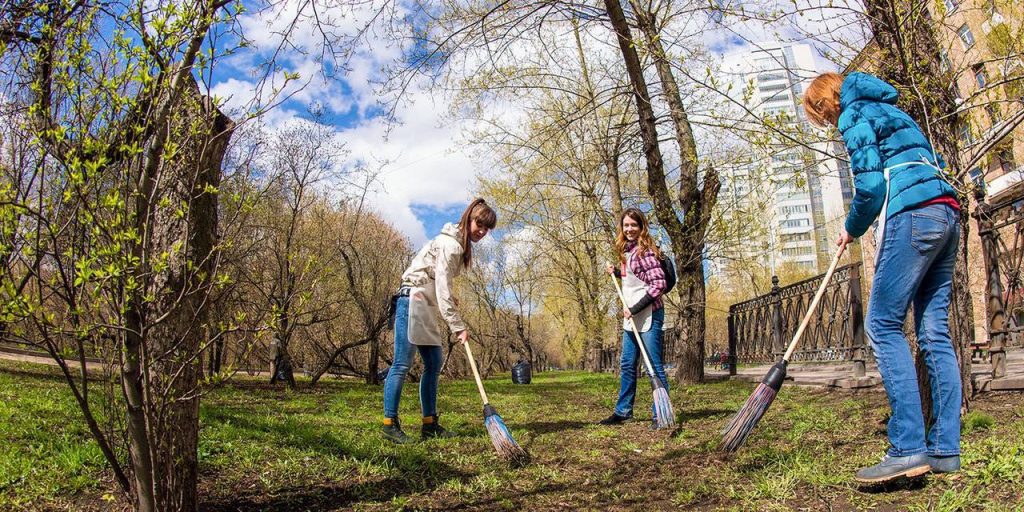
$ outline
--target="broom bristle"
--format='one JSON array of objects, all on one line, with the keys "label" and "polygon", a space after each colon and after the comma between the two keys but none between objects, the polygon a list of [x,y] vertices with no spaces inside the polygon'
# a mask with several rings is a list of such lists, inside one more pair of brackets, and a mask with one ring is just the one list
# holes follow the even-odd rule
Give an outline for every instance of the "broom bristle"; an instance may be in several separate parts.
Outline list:
[{"label": "broom bristle", "polygon": [[501,458],[513,464],[520,465],[528,463],[530,458],[526,450],[519,446],[514,439],[500,416],[496,413],[485,416],[485,426],[491,439],[491,441],[499,456]]},{"label": "broom bristle", "polygon": [[722,432],[722,441],[719,447],[720,450],[730,453],[734,452],[742,445],[768,409],[776,396],[777,390],[761,382],[743,406],[732,419]]},{"label": "broom bristle", "polygon": [[656,386],[653,393],[653,400],[656,417],[657,428],[668,428],[675,425],[675,417],[671,402],[667,390],[661,386]]}]

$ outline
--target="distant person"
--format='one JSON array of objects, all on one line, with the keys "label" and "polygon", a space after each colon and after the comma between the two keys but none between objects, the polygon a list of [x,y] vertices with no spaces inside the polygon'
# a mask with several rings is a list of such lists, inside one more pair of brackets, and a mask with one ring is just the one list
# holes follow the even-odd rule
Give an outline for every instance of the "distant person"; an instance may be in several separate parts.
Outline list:
[{"label": "distant person", "polygon": [[403,275],[400,288],[393,298],[394,332],[394,362],[389,371],[384,386],[384,420],[383,433],[386,438],[402,445],[414,441],[401,430],[398,412],[403,383],[413,361],[414,351],[418,351],[424,363],[424,372],[420,380],[419,390],[422,415],[421,439],[452,436],[439,423],[436,405],[438,380],[442,362],[441,328],[437,321],[438,311],[460,344],[469,340],[469,332],[457,310],[458,303],[453,294],[453,280],[462,270],[470,267],[472,259],[472,245],[480,241],[495,227],[497,218],[495,211],[482,199],[477,198],[468,205],[457,224],[446,224],[439,235],[427,243],[417,254]]},{"label": "distant person", "polygon": [[[960,371],[949,332],[948,317],[953,273],[960,233],[958,204],[955,191],[943,178],[945,163],[935,152],[924,133],[908,114],[896,107],[897,89],[871,75],[855,72],[845,76],[826,72],[809,84],[803,106],[811,123],[837,126],[845,143],[854,177],[855,193],[845,224],[836,244],[843,247],[862,235],[878,218],[876,268],[866,318],[866,331],[874,350],[892,412],[888,425],[889,449],[879,464],[858,470],[855,478],[862,483],[877,483],[934,472],[954,472],[960,469],[960,423],[961,389]],[[901,328],[910,305],[914,306],[916,332],[930,378],[934,423],[926,433],[914,357]]]},{"label": "distant person", "polygon": [[[633,303],[628,309],[623,308],[624,324],[623,343],[620,362],[620,389],[615,409],[612,415],[599,422],[604,425],[617,425],[632,419],[637,381],[637,368],[640,363],[639,342],[643,342],[656,376],[668,390],[668,382],[663,365],[663,325],[665,313],[661,296],[668,285],[660,260],[663,255],[650,235],[647,219],[639,209],[629,207],[621,214],[615,246],[619,259],[618,266],[608,265],[608,272],[622,279],[622,291],[627,303]],[[628,322],[630,318],[634,320],[642,340],[637,340]],[[657,417],[652,419],[655,426]]]}]

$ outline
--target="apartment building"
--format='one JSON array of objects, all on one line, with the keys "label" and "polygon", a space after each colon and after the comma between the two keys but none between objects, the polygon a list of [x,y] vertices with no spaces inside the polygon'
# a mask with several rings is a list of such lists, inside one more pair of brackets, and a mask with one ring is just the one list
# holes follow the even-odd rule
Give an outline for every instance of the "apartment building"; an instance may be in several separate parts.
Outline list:
[{"label": "apartment building", "polygon": [[[767,239],[748,244],[748,257],[768,259],[765,263],[773,269],[788,263],[803,271],[822,272],[831,260],[832,245],[853,194],[849,169],[842,159],[827,157],[843,150],[830,144],[820,143],[810,147],[794,144],[781,144],[769,148],[752,148],[749,163],[724,168],[722,198],[734,204],[765,208],[764,229],[751,231]],[[725,56],[722,68],[723,80],[733,84],[732,90],[752,116],[769,119],[781,123],[803,124],[810,129],[800,104],[806,84],[825,69],[820,68],[811,45],[797,44],[760,43],[752,48]]]}]

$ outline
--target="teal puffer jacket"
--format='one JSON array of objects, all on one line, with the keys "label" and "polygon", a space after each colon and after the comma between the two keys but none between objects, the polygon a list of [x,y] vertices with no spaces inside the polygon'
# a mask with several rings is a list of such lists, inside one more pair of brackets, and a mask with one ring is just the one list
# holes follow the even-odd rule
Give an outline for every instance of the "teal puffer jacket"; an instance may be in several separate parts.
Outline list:
[{"label": "teal puffer jacket", "polygon": [[890,168],[889,199],[886,218],[941,196],[957,197],[954,190],[934,166],[945,168],[945,162],[937,155],[919,126],[903,111],[895,106],[898,94],[894,87],[872,75],[854,71],[846,77],[841,87],[838,126],[850,157],[851,168],[854,175],[855,194],[845,224],[848,234],[854,237],[863,235],[879,214],[886,196],[884,169]]}]

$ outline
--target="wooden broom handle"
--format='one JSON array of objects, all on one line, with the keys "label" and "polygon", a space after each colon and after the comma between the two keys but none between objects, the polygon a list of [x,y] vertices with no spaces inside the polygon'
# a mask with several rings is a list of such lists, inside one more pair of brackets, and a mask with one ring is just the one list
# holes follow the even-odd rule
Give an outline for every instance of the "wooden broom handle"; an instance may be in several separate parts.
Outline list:
[{"label": "wooden broom handle", "polygon": [[485,405],[490,404],[483,386],[481,378],[479,373],[472,353],[470,348],[468,339],[463,343],[462,343],[465,348],[472,371],[480,394]]},{"label": "wooden broom handle", "polygon": [[[652,365],[644,347],[643,341],[639,333],[632,315],[631,315],[629,319],[636,341],[649,374],[653,380],[656,377]],[[617,293],[624,308],[628,309],[629,307],[616,277],[613,274],[611,277],[615,286]]]},{"label": "wooden broom handle", "polygon": [[840,259],[846,249],[846,244],[843,244],[836,253],[811,303],[790,343],[788,348],[783,358],[783,360],[788,362],[799,340],[827,287]]}]

